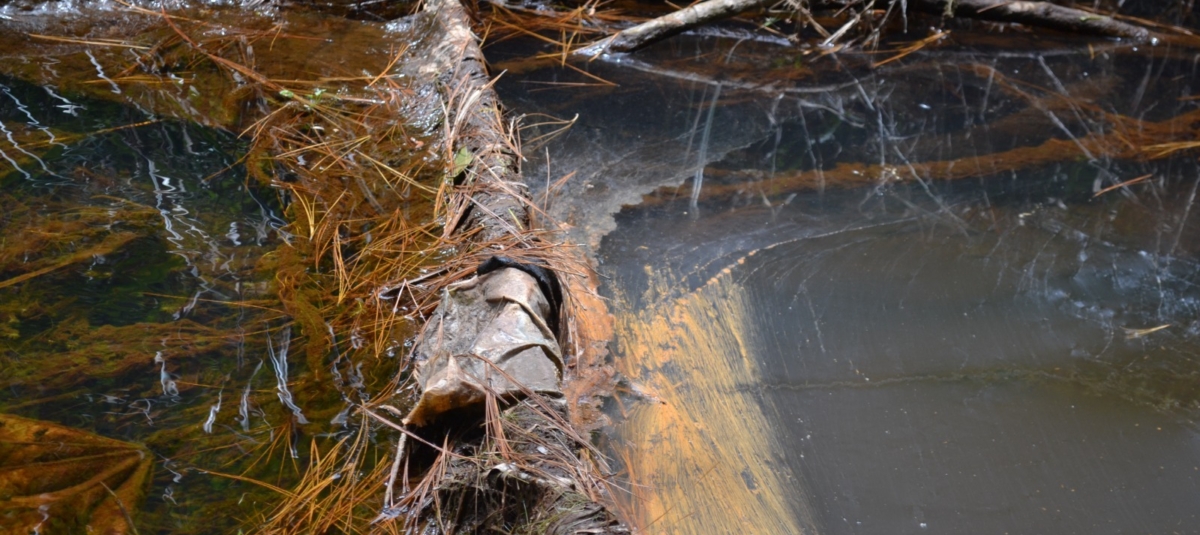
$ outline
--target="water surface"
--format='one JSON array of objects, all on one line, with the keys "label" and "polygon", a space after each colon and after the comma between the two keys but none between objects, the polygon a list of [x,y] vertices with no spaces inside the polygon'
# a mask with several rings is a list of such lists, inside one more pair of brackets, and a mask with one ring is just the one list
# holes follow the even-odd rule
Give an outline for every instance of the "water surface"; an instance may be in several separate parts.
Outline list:
[{"label": "water surface", "polygon": [[[635,489],[628,505],[649,532],[710,533],[1191,533],[1200,525],[1200,428],[1197,262],[1200,244],[1193,208],[1200,172],[1187,157],[1146,162],[1129,144],[1188,130],[1195,53],[1180,50],[1017,39],[1000,51],[986,37],[967,33],[930,51],[875,69],[855,55],[810,60],[760,41],[686,37],[625,60],[591,66],[620,85],[565,103],[512,84],[512,101],[567,116],[579,113],[579,125],[550,151],[550,174],[574,171],[581,185],[563,187],[582,200],[551,208],[574,225],[579,240],[597,246],[617,316],[616,362],[642,396],[615,403],[611,447]],[[780,79],[772,69],[790,54],[809,70],[801,79]],[[1104,189],[1141,176],[1136,185]]]}]

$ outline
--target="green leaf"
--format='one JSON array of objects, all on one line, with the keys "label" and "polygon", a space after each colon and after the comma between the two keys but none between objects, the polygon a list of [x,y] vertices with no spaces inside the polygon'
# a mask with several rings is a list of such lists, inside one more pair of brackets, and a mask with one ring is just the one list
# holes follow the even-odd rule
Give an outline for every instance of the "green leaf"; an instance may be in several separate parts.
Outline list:
[{"label": "green leaf", "polygon": [[451,177],[456,177],[463,172],[464,172],[473,160],[473,154],[465,147],[461,147],[454,156],[452,170],[450,174]]}]

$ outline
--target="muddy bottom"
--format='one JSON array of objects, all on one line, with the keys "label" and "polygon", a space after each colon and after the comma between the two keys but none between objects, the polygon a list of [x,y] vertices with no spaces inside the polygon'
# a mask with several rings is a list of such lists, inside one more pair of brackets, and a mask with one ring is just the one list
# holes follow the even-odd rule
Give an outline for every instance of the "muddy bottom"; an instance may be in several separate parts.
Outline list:
[{"label": "muddy bottom", "polygon": [[[625,354],[638,357],[630,372],[671,406],[636,406],[617,435],[636,444],[648,426],[651,446],[634,450],[654,460],[631,464],[656,486],[677,486],[659,513],[679,523],[663,531],[699,532],[686,515],[711,515],[708,505],[686,502],[714,474],[729,473],[720,486],[756,511],[766,494],[778,494],[777,523],[761,523],[746,515],[757,533],[791,528],[818,533],[1035,533],[1191,533],[1200,520],[1200,436],[1192,418],[1197,414],[1198,332],[1194,227],[1183,222],[1184,202],[1148,207],[1139,196],[1073,200],[1060,184],[1032,173],[1023,181],[928,189],[918,185],[798,196],[777,212],[754,206],[691,217],[682,203],[619,218],[619,231],[604,242],[616,297],[635,310],[620,339]],[[671,451],[677,437],[732,448],[688,469],[696,445]],[[1167,184],[1158,194],[1163,198],[1187,198],[1194,179]],[[642,413],[677,410],[691,415],[667,425]],[[1174,254],[1154,254],[1155,243]],[[680,437],[675,427],[697,427]]]},{"label": "muddy bottom", "polygon": [[807,70],[802,79],[778,80],[781,50],[766,42],[686,36],[619,61],[595,62],[588,69],[618,85],[568,91],[549,84],[574,80],[570,72],[545,69],[500,89],[516,109],[579,117],[573,129],[549,147],[550,163],[526,172],[553,180],[575,171],[548,209],[573,226],[577,241],[595,246],[617,318],[616,365],[645,396],[625,395],[611,406],[616,423],[604,440],[631,489],[625,507],[649,533],[1196,533],[1200,524],[1200,415],[1199,230],[1193,211],[1200,171],[1188,157],[1148,162],[1126,151],[1133,130],[1179,131],[1167,121],[1195,112],[1182,81],[1193,78],[1192,53],[1161,48],[1088,48],[1087,42],[1012,42],[999,54],[987,36],[957,32],[959,41],[874,69],[862,57],[792,58]]},{"label": "muddy bottom", "polygon": [[1195,428],[1174,418],[1140,408],[1111,396],[1098,396],[1079,385],[1014,378],[1010,379],[910,380],[872,388],[826,387],[771,393],[780,423],[787,425],[781,440],[791,445],[792,467],[804,473],[822,533],[968,533],[1191,533],[1198,523],[1196,494],[1200,477],[1200,445]]}]

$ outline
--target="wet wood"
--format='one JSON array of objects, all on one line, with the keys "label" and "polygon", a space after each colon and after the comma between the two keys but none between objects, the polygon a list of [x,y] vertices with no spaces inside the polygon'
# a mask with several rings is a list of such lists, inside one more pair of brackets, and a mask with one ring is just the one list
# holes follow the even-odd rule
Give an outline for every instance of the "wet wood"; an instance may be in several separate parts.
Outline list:
[{"label": "wet wood", "polygon": [[707,0],[619,32],[611,37],[596,42],[577,51],[578,55],[593,57],[606,52],[629,52],[704,24],[734,16],[742,12],[772,5],[777,0]]},{"label": "wet wood", "polygon": [[[543,453],[522,458],[516,441],[510,449],[499,413],[490,418],[493,438],[477,446],[476,459],[450,470],[450,477],[435,487],[447,504],[460,498],[487,522],[511,509],[524,511],[532,521],[539,514],[568,512],[572,519],[542,528],[548,533],[625,533],[629,531],[609,509],[603,462],[576,430],[589,428],[585,422],[600,422],[598,396],[611,391],[613,373],[605,362],[612,321],[596,293],[597,279],[578,249],[545,241],[549,234],[536,230],[529,215],[533,209],[520,171],[518,148],[486,69],[485,60],[467,12],[458,0],[433,0],[425,4],[443,38],[424,71],[437,77],[446,105],[443,151],[463,170],[457,177],[445,236],[485,245],[521,262],[536,260],[556,272],[565,290],[560,336],[566,368],[563,373],[565,403],[530,394],[528,401],[505,412],[510,416],[531,402],[544,408],[561,403],[572,425],[547,411],[548,421],[535,426],[548,436]],[[501,478],[489,477],[494,467],[475,461],[497,454],[516,469],[548,474],[569,465],[572,491],[533,482],[534,491],[514,495]],[[461,482],[490,482],[474,489],[478,494],[463,493]],[[440,522],[444,513],[433,509],[421,513]],[[490,497],[501,496],[500,505],[488,512]]]},{"label": "wet wood", "polygon": [[504,124],[499,99],[492,87],[478,39],[472,32],[467,12],[457,0],[434,0],[427,3],[426,11],[434,15],[437,25],[445,32],[443,42],[428,68],[430,73],[440,73],[441,85],[447,88],[446,149],[458,159],[470,158],[462,178],[472,187],[464,188],[453,203],[460,206],[468,217],[446,227],[446,235],[463,230],[462,224],[476,225],[482,229],[481,240],[488,241],[516,238],[520,242],[529,222],[524,183],[520,176],[516,150]]}]

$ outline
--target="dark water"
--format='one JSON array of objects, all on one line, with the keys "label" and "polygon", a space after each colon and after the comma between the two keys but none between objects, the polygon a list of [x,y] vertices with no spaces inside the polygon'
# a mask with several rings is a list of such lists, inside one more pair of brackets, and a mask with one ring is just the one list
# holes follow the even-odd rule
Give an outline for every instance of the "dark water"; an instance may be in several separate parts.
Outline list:
[{"label": "dark water", "polygon": [[[1099,52],[1080,42],[1030,42],[1000,51],[967,34],[951,44],[888,67],[869,69],[861,58],[813,60],[805,80],[772,81],[772,66],[786,61],[767,44],[691,37],[650,51],[634,66],[609,61],[591,70],[622,84],[567,103],[510,84],[511,100],[568,117],[578,112],[580,124],[550,151],[551,175],[575,171],[584,183],[570,207],[555,207],[561,217],[583,225],[578,238],[596,244],[618,313],[641,317],[713,284],[731,284],[744,294],[750,327],[741,342],[758,369],[756,377],[725,392],[710,392],[715,415],[724,400],[746,398],[758,404],[770,435],[749,438],[771,446],[780,488],[759,487],[747,477],[750,493],[781,492],[803,530],[821,533],[1200,533],[1200,286],[1200,227],[1193,212],[1200,170],[1190,157],[1147,162],[1086,140],[1192,112],[1195,52],[1115,47]],[[980,166],[979,156],[1040,146],[1055,138],[1076,147],[1037,164],[999,164],[960,175],[920,164],[937,161]],[[669,524],[651,514],[649,532],[722,532],[702,519],[736,514],[739,490],[731,487],[726,511],[702,511]],[[680,367],[630,364],[636,379],[681,389],[710,384]],[[627,456],[654,450],[654,429],[618,425],[612,439]],[[673,496],[700,495],[709,472],[698,465]],[[1107,186],[1145,175],[1144,183],[1096,195]],[[875,175],[862,180],[838,167],[849,163]],[[642,341],[618,339],[618,360]],[[669,69],[701,73],[689,80],[661,74]],[[738,65],[713,73],[713,57]],[[724,459],[737,470],[748,459]],[[747,532],[770,532],[750,522]]]},{"label": "dark water", "polygon": [[[1027,207],[1046,212],[1021,218],[1021,208],[1006,221],[970,226],[914,220],[844,230],[780,245],[751,257],[731,274],[749,293],[759,337],[752,343],[763,365],[761,383],[744,386],[759,393],[778,427],[792,471],[806,481],[821,533],[896,533],[923,527],[942,534],[967,531],[1084,533],[1189,531],[1197,525],[1197,487],[1200,483],[1200,437],[1194,423],[1197,375],[1195,265],[1187,260],[1156,257],[1139,248],[1114,245],[1096,231],[1113,212],[1109,209]],[[1165,329],[1138,337],[1135,330],[1159,326]],[[1142,214],[1144,225],[1162,223]]]},{"label": "dark water", "polygon": [[[244,144],[230,133],[154,116],[138,108],[0,76],[0,119],[12,135],[0,150],[11,161],[0,168],[6,256],[2,279],[19,276],[38,266],[61,262],[75,251],[87,251],[115,235],[129,234],[132,241],[106,249],[0,291],[0,312],[7,331],[1,343],[0,408],[7,413],[63,424],[79,430],[148,446],[155,467],[145,503],[140,505],[143,532],[191,530],[195,522],[188,517],[212,502],[213,480],[195,475],[194,468],[241,457],[211,453],[241,447],[248,453],[272,437],[268,416],[273,380],[260,370],[265,342],[262,313],[230,304],[269,297],[269,278],[255,268],[264,253],[289,240],[274,193],[248,185],[237,161]],[[218,481],[215,486],[247,496],[246,512],[261,499],[248,485]],[[46,518],[39,530],[64,533],[79,529],[69,518]],[[206,527],[231,530],[238,520],[231,515]],[[25,246],[20,241],[47,235],[47,244]]]}]

